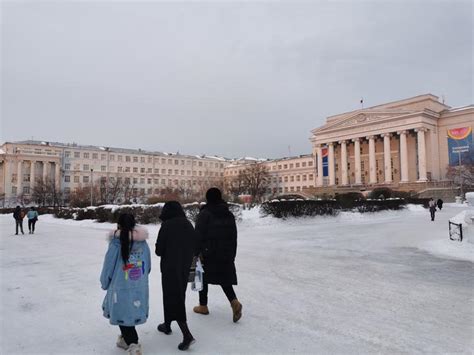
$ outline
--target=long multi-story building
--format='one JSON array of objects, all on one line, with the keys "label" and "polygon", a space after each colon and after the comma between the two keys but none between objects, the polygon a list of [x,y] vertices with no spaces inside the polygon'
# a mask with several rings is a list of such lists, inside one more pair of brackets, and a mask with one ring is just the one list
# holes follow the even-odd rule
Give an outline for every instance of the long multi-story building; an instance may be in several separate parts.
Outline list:
[{"label": "long multi-story building", "polygon": [[245,170],[251,164],[258,164],[266,168],[269,174],[269,182],[267,186],[265,195],[269,197],[284,194],[302,192],[307,189],[315,187],[315,179],[314,156],[310,154],[291,157],[287,157],[279,159],[268,160],[262,159],[242,159],[235,161],[225,169],[225,178],[227,186],[238,185],[239,174]]},{"label": "long multi-story building", "polygon": [[165,189],[178,189],[192,193],[201,192],[210,186],[217,184],[223,179],[225,167],[229,164],[229,160],[215,156],[196,156],[128,149],[34,141],[6,142],[1,146],[0,155],[0,193],[7,205],[31,199],[34,187],[40,181],[48,181],[53,182],[58,190],[64,193],[66,197],[76,189],[83,187],[97,186],[109,186],[110,181],[120,181],[130,186],[131,194],[134,198],[157,195]]}]

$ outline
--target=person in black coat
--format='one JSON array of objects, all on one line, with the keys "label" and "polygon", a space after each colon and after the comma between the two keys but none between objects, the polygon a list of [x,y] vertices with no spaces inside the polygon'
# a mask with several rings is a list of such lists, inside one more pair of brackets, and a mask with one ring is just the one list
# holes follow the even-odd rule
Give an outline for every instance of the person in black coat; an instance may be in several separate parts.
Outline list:
[{"label": "person in black coat", "polygon": [[236,322],[242,317],[242,305],[238,300],[232,285],[237,285],[237,278],[235,264],[235,260],[237,249],[237,231],[235,217],[229,209],[227,203],[222,199],[222,195],[220,190],[216,188],[212,188],[207,191],[206,196],[207,204],[203,206],[197,218],[195,227],[199,238],[199,243],[197,252],[202,257],[204,272],[204,277],[203,290],[199,292],[199,306],[194,307],[194,312],[201,314],[209,314],[209,310],[207,306],[208,300],[208,285],[212,284],[221,286],[231,305],[233,312],[233,321]]},{"label": "person in black coat", "polygon": [[176,320],[183,334],[183,342],[179,344],[178,348],[185,351],[195,340],[190,331],[187,324],[185,305],[185,299],[189,273],[196,246],[196,233],[192,225],[186,217],[184,212],[179,202],[173,201],[165,203],[160,217],[162,223],[156,243],[156,255],[161,257],[160,265],[162,276],[162,284],[164,315],[164,322],[158,326],[158,330],[166,334],[171,334],[171,321]]},{"label": "person in black coat", "polygon": [[437,202],[438,209],[441,211],[442,210],[443,204],[444,203],[442,199],[438,199]]},{"label": "person in black coat", "polygon": [[13,218],[15,219],[16,225],[16,231],[15,235],[18,235],[19,229],[20,228],[22,234],[24,234],[23,227],[23,219],[25,215],[20,206],[16,206],[16,207],[13,213]]}]

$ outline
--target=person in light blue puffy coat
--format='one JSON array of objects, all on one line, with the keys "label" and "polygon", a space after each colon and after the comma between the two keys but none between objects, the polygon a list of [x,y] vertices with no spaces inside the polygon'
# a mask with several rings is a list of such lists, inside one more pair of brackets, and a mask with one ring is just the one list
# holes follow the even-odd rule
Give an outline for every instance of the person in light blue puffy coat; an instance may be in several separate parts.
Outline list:
[{"label": "person in light blue puffy coat", "polygon": [[129,351],[129,354],[141,354],[141,348],[135,326],[146,322],[149,310],[149,294],[148,275],[151,270],[150,250],[146,241],[148,233],[145,228],[136,226],[134,216],[130,214],[120,214],[118,221],[118,229],[109,234],[110,242],[105,258],[100,280],[102,289],[107,291],[102,307],[104,316],[110,320],[110,324],[119,326],[121,331],[116,344],[119,347]]}]

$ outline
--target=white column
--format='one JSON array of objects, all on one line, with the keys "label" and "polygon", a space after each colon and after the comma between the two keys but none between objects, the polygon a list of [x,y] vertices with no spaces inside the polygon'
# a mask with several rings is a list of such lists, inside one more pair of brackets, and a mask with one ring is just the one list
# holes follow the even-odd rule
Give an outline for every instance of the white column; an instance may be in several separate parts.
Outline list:
[{"label": "white column", "polygon": [[392,181],[391,157],[390,134],[386,133],[387,134],[381,134],[384,139],[384,165],[385,179],[385,183],[391,183]]},{"label": "white column", "polygon": [[339,142],[341,146],[341,179],[342,185],[348,185],[348,179],[347,160],[347,145],[346,141],[343,141]]},{"label": "white column", "polygon": [[32,160],[34,161],[31,161],[30,170],[30,194],[32,194],[35,184],[35,173],[36,175],[35,169],[36,165],[36,161]]},{"label": "white column", "polygon": [[22,192],[21,190],[23,178],[22,173],[23,161],[21,160],[18,161],[17,172],[17,195],[21,194]]},{"label": "white column", "polygon": [[401,172],[401,178],[400,182],[404,183],[409,181],[408,172],[408,157],[407,136],[407,131],[400,131],[402,132],[398,132],[398,133],[400,137],[400,158],[401,162],[400,166]]},{"label": "white column", "polygon": [[369,136],[367,138],[369,142],[369,180],[370,184],[376,184],[377,182],[376,160],[375,140],[375,136]]},{"label": "white column", "polygon": [[43,161],[43,183],[46,183],[46,181],[48,177],[48,168],[49,162],[45,161]]},{"label": "white column", "polygon": [[57,190],[61,189],[60,188],[60,182],[61,177],[60,172],[60,164],[56,162],[55,165],[55,185]]},{"label": "white column", "polygon": [[427,181],[426,158],[426,149],[425,134],[425,130],[424,128],[420,128],[415,130],[417,132],[418,142],[418,163],[419,177],[418,181],[423,182],[423,181]]},{"label": "white column", "polygon": [[353,138],[355,153],[355,184],[360,184],[362,183],[361,172],[361,163],[360,146],[360,142],[359,138],[355,138],[354,140]]},{"label": "white column", "polygon": [[323,186],[323,169],[322,154],[322,150],[321,146],[317,146],[316,148],[317,160],[318,176],[317,174],[316,186]]},{"label": "white column", "polygon": [[329,185],[334,187],[335,183],[335,168],[334,149],[334,142],[333,144],[332,142],[328,144],[329,149],[328,154],[328,165],[329,181]]}]

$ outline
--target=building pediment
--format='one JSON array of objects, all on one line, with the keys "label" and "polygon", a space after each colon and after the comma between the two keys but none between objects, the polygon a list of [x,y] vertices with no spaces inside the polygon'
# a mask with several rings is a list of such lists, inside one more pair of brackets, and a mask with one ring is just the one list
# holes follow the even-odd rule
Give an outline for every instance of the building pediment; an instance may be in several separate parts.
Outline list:
[{"label": "building pediment", "polygon": [[325,125],[314,131],[314,133],[322,133],[327,131],[338,130],[342,129],[355,127],[366,124],[370,124],[375,123],[396,117],[398,117],[414,113],[415,112],[409,111],[404,111],[390,112],[382,111],[378,112],[368,111],[361,111],[341,119],[335,122],[332,122]]}]

